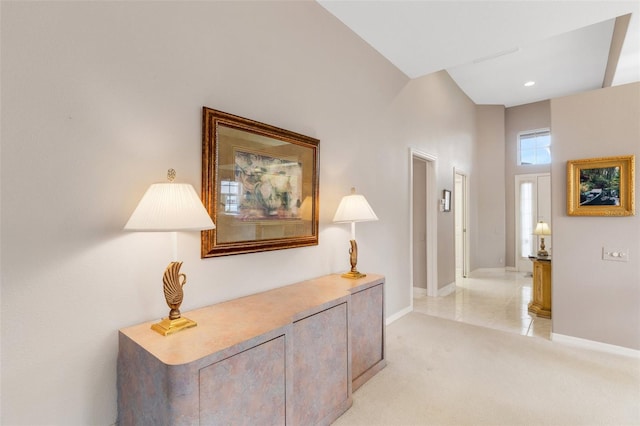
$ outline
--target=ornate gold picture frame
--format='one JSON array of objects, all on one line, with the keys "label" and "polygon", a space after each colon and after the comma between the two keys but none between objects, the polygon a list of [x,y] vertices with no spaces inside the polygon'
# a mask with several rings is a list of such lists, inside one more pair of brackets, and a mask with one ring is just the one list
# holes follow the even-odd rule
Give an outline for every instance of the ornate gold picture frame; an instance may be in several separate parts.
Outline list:
[{"label": "ornate gold picture frame", "polygon": [[608,157],[567,161],[567,214],[571,216],[630,216],[635,215],[634,185],[635,181],[635,155]]},{"label": "ornate gold picture frame", "polygon": [[318,245],[319,189],[319,140],[269,125],[209,108],[203,106],[202,196],[204,204],[215,223],[216,229],[201,232],[201,258],[211,257],[314,245]]}]

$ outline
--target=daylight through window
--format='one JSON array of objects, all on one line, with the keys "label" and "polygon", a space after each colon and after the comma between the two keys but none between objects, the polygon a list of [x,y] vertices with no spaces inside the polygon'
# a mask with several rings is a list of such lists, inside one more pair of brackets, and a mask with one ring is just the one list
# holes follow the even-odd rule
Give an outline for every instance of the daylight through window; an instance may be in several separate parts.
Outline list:
[{"label": "daylight through window", "polygon": [[528,165],[551,164],[551,159],[550,148],[551,140],[550,129],[543,129],[533,131],[523,132],[518,135],[518,165]]}]

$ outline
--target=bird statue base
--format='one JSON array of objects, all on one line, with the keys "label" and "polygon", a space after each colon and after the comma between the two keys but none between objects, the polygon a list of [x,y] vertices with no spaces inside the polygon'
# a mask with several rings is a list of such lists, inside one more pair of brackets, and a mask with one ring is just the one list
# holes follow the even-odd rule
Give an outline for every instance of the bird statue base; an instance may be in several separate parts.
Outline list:
[{"label": "bird statue base", "polygon": [[167,317],[163,319],[159,322],[152,325],[151,329],[165,336],[190,328],[197,326],[196,322],[187,318],[183,317],[178,318],[173,320]]}]

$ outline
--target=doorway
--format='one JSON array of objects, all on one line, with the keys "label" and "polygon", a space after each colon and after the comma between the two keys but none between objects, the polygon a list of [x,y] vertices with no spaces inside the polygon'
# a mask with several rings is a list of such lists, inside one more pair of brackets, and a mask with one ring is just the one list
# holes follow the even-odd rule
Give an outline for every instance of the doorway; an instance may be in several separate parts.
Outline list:
[{"label": "doorway", "polygon": [[410,274],[411,280],[410,299],[413,306],[413,297],[422,295],[437,296],[437,203],[435,166],[436,158],[426,153],[410,149],[410,219],[409,223],[410,229]]},{"label": "doorway", "polygon": [[467,206],[468,194],[467,175],[456,169],[455,174],[454,203],[455,239],[455,257],[456,279],[468,277],[469,261],[468,224],[468,213]]},{"label": "doorway", "polygon": [[412,193],[413,201],[413,246],[413,285],[414,297],[427,296],[427,254],[426,237],[427,233],[426,228],[427,211],[426,207],[427,181],[427,166],[426,161],[414,157],[412,160],[413,170],[413,189]]},{"label": "doorway", "polygon": [[516,270],[532,273],[532,263],[528,256],[536,255],[538,248],[538,238],[532,234],[538,221],[544,221],[553,229],[551,223],[551,207],[550,176],[548,172],[538,174],[515,175],[515,187],[516,241],[515,248]]}]

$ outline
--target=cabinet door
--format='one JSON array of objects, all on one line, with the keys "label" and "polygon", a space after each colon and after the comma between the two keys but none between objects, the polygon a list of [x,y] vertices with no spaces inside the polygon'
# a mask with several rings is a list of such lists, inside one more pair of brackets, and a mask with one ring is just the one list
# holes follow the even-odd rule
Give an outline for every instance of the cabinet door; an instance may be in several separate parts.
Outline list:
[{"label": "cabinet door", "polygon": [[351,326],[352,360],[352,375],[354,382],[354,390],[359,386],[358,378],[370,369],[384,360],[384,343],[383,304],[383,285],[381,284],[356,293],[351,296],[351,310],[350,314]]},{"label": "cabinet door", "polygon": [[546,262],[541,268],[541,285],[542,289],[541,300],[542,305],[546,313],[548,312],[549,318],[551,314],[551,262]]},{"label": "cabinet door", "polygon": [[200,370],[200,425],[222,424],[243,425],[285,425],[285,337],[281,336],[211,365]]},{"label": "cabinet door", "polygon": [[327,424],[334,420],[351,405],[350,371],[349,367],[347,307],[346,302],[295,322],[293,328],[293,403],[292,424],[297,425]]},{"label": "cabinet door", "polygon": [[544,271],[542,263],[535,261],[534,264],[533,278],[534,296],[534,301],[538,306],[543,307],[543,305]]}]

